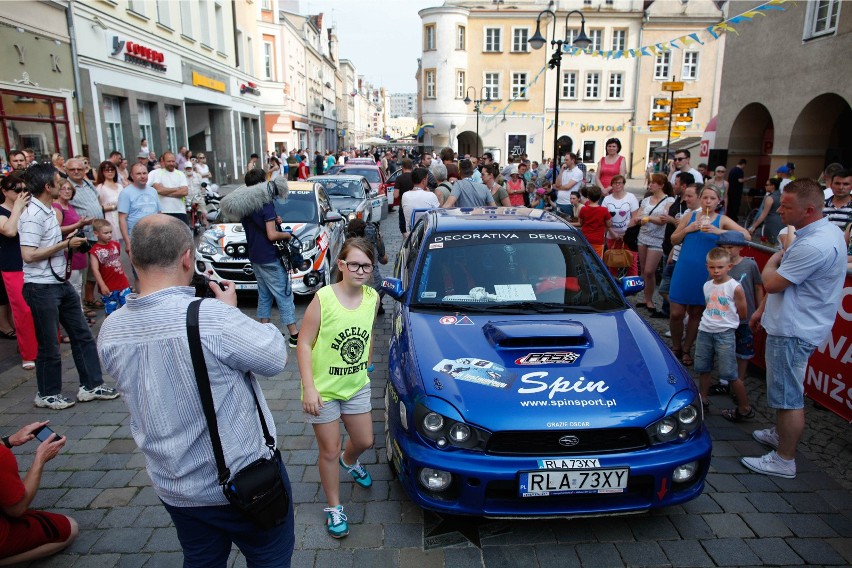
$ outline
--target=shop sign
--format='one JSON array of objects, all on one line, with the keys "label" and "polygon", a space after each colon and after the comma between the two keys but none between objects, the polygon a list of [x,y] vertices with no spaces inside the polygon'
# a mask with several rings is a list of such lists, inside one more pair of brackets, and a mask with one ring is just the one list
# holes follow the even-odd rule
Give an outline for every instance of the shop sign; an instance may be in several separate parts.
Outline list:
[{"label": "shop sign", "polygon": [[246,94],[246,93],[255,95],[260,96],[260,91],[258,87],[255,83],[251,82],[246,82],[248,83],[240,84],[240,94]]},{"label": "shop sign", "polygon": [[314,132],[318,134],[322,133],[324,130],[324,128],[320,126],[317,126],[313,127]]},{"label": "shop sign", "polygon": [[163,73],[167,71],[167,67],[165,63],[165,54],[152,48],[140,44],[136,42],[120,39],[119,36],[113,36],[112,52],[111,56],[122,60],[129,63]]},{"label": "shop sign", "polygon": [[298,121],[293,121],[293,128],[299,130],[307,130],[311,127],[306,123]]},{"label": "shop sign", "polygon": [[225,83],[203,75],[193,70],[192,75],[192,82],[193,86],[197,86],[224,93],[226,89]]},{"label": "shop sign", "polygon": [[516,157],[526,153],[527,143],[527,136],[520,134],[508,134],[508,155]]}]

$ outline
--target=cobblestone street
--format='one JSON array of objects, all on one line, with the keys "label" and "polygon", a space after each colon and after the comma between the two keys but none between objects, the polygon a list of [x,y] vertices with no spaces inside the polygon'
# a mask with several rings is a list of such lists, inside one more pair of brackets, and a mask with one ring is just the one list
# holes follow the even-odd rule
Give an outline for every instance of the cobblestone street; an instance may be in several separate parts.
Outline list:
[{"label": "cobblestone street", "polygon": [[[322,509],[325,503],[316,466],[317,452],[313,431],[302,419],[297,361],[291,349],[285,373],[260,381],[276,421],[279,442],[293,486],[296,515],[295,567],[487,567],[743,566],[815,565],[846,566],[852,564],[852,447],[849,426],[829,412],[815,410],[808,401],[806,430],[798,462],[798,476],[791,480],[752,474],[739,464],[739,457],[765,451],[751,438],[751,430],[769,425],[772,417],[766,409],[764,379],[751,375],[746,383],[759,416],[744,425],[726,422],[718,411],[733,405],[727,397],[715,396],[707,425],[714,439],[713,458],[704,495],[689,503],[647,515],[608,518],[495,521],[468,519],[459,524],[444,521],[414,506],[391,475],[384,455],[383,396],[387,375],[387,343],[391,328],[391,298],[384,299],[387,312],[377,323],[376,370],[372,378],[373,419],[377,445],[361,459],[376,481],[367,491],[344,481],[340,490],[352,532],[346,539],[334,540],[326,534]],[[30,565],[39,567],[181,567],[183,559],[171,520],[151,489],[144,461],[129,433],[129,417],[122,400],[80,404],[60,412],[33,408],[35,374],[22,370],[12,341],[0,346],[0,430],[8,434],[27,422],[49,418],[54,429],[69,438],[64,451],[48,464],[34,506],[72,515],[80,523],[80,536],[64,553]],[[77,380],[69,347],[62,346],[66,394],[76,391]],[[401,246],[395,212],[383,224],[386,242],[393,253]],[[31,443],[15,450],[22,472],[29,467],[35,446]],[[257,298],[246,295],[239,304],[247,314],[255,314]],[[659,333],[665,332],[665,320],[648,320]],[[244,559],[234,551],[229,565],[245,566]],[[295,306],[300,317],[308,300],[300,298]],[[391,264],[381,267],[387,275]]]}]

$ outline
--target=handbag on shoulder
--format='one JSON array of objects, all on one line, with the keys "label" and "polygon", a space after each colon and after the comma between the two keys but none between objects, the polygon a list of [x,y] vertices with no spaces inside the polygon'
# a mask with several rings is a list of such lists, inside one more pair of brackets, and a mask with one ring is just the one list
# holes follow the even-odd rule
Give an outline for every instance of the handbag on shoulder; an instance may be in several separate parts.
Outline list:
[{"label": "handbag on shoulder", "polygon": [[206,364],[203,357],[199,326],[199,312],[201,300],[192,302],[188,307],[186,317],[187,333],[192,361],[202,405],[207,423],[218,471],[218,481],[229,503],[262,530],[267,530],[280,524],[286,520],[289,510],[290,500],[280,472],[281,456],[269,431],[259,404],[256,392],[250,384],[261,425],[265,442],[270,452],[270,458],[259,458],[239,471],[232,477],[225,463]]},{"label": "handbag on shoulder", "polygon": [[621,246],[618,248],[611,248],[605,251],[603,256],[603,260],[606,266],[610,268],[614,268],[618,269],[631,267],[633,263],[633,255],[631,251],[624,247],[625,242],[621,241]]}]

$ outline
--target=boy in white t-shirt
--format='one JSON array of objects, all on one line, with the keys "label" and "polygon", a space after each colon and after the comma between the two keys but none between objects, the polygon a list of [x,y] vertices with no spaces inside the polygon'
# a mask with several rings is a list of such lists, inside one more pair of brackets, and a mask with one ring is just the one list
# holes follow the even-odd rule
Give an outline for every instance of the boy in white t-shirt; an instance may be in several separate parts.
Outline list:
[{"label": "boy in white t-shirt", "polygon": [[714,359],[714,354],[718,364],[720,378],[729,381],[732,389],[740,400],[747,400],[745,387],[739,379],[736,356],[736,330],[747,315],[747,303],[744,291],[740,283],[730,277],[728,273],[733,266],[730,252],[719,246],[709,251],[706,258],[706,266],[711,279],[704,284],[704,294],[706,306],[700,322],[695,352],[694,369],[699,375],[699,388],[705,412],[709,409],[709,391]]}]

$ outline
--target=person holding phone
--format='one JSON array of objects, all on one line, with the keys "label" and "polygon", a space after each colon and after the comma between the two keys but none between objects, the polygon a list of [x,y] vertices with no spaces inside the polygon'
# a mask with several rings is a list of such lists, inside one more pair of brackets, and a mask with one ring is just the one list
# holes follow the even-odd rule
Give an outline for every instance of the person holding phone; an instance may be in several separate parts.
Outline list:
[{"label": "person holding phone", "polygon": [[[57,436],[47,425],[48,421],[30,423],[11,436],[4,436],[0,445],[0,565],[16,564],[50,556],[64,549],[75,539],[79,531],[77,522],[73,518],[60,514],[28,509],[38,490],[45,464],[56,456],[65,444],[66,438]],[[35,452],[32,465],[22,480],[19,474],[18,463],[11,449],[29,442],[38,436],[41,441]]]}]

